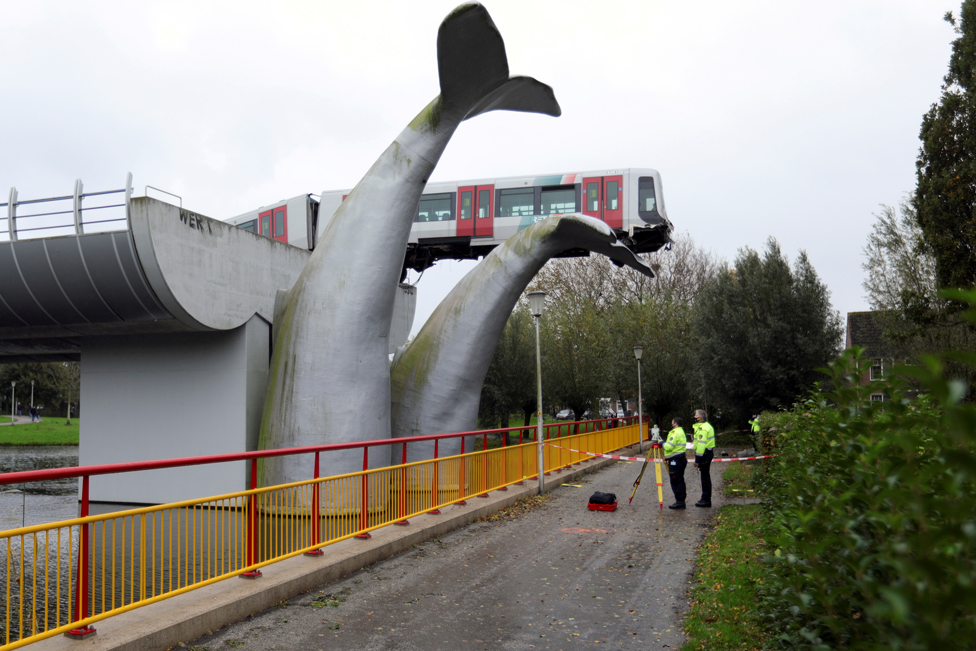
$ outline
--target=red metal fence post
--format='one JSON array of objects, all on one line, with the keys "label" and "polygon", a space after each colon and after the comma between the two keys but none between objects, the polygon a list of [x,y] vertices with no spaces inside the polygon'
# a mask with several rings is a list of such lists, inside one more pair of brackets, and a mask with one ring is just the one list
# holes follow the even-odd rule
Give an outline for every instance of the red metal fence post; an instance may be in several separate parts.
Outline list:
[{"label": "red metal fence post", "polygon": [[518,441],[519,448],[518,461],[519,465],[518,470],[519,481],[515,482],[518,485],[524,485],[524,448],[520,447],[523,445],[523,431],[525,430],[519,429],[519,443]]},{"label": "red metal fence post", "polygon": [[[461,436],[461,443],[460,454],[462,455],[459,461],[460,466],[459,469],[458,497],[463,498],[465,494],[465,476],[466,460],[463,456],[465,453],[465,438]],[[455,503],[461,506],[468,504],[464,499],[461,499]]]},{"label": "red metal fence post", "polygon": [[400,520],[394,523],[395,525],[404,526],[411,524],[406,518],[407,508],[407,471],[406,467],[407,461],[407,444],[403,442],[402,447],[401,475],[400,480],[400,497],[399,514]]},{"label": "red metal fence post", "polygon": [[[311,545],[317,545],[320,541],[320,507],[319,500],[320,484],[316,481],[311,485],[313,490],[311,504]],[[320,476],[320,453],[317,451],[314,458],[314,479],[317,480]],[[310,556],[320,556],[325,553],[320,547],[306,552],[305,555]]]},{"label": "red metal fence post", "polygon": [[[365,472],[368,470],[368,460],[369,446],[363,446],[363,469],[364,473],[361,479],[361,498],[360,521],[360,530],[364,530],[369,527],[368,512],[369,495],[368,476]],[[371,539],[371,534],[367,531],[363,531],[354,537],[358,539]]]},{"label": "red metal fence post", "polygon": [[[75,598],[74,621],[79,621],[88,618],[88,586],[89,574],[88,570],[89,536],[90,524],[86,523],[80,526],[79,535],[79,551]],[[82,495],[80,517],[85,519],[89,514],[89,476],[82,477]],[[96,633],[96,629],[90,625],[85,625],[69,631],[64,636],[77,639],[85,638]]]},{"label": "red metal fence post", "polygon": [[435,439],[433,463],[432,508],[428,513],[433,515],[437,515],[441,513],[438,507],[439,503],[439,476],[438,447],[439,440]]},{"label": "red metal fence post", "polygon": [[487,432],[483,436],[483,444],[482,467],[480,487],[483,492],[477,496],[484,499],[490,496],[487,493],[488,472],[487,437]]},{"label": "red metal fence post", "polygon": [[506,481],[507,471],[506,473],[507,457],[507,444],[508,430],[502,432],[502,443],[501,462],[500,487],[496,490],[503,491],[507,491]]},{"label": "red metal fence post", "polygon": [[[257,563],[257,545],[258,541],[257,532],[257,494],[252,494],[248,497],[247,546],[246,564],[249,566]],[[258,458],[251,459],[251,468],[250,489],[253,490],[257,488],[257,466]],[[262,573],[258,568],[239,575],[243,578],[252,579],[261,577]]]}]

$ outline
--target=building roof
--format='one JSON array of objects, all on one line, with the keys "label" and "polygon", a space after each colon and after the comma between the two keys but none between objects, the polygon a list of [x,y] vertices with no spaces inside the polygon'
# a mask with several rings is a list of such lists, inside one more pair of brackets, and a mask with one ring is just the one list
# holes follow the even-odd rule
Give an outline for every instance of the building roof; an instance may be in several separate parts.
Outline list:
[{"label": "building roof", "polygon": [[884,325],[885,313],[878,311],[863,311],[861,312],[850,312],[847,316],[847,326],[846,349],[856,345],[865,349],[867,357],[891,357],[890,345],[884,339]]}]

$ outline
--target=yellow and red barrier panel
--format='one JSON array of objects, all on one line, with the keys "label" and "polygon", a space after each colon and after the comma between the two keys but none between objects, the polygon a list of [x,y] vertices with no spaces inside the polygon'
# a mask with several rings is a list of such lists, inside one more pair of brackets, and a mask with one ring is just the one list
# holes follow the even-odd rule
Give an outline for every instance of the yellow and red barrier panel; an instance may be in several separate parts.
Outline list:
[{"label": "yellow and red barrier panel", "polygon": [[[0,485],[69,477],[82,477],[81,518],[0,532],[0,613],[5,627],[0,649],[12,649],[65,632],[78,638],[94,633],[93,622],[235,576],[260,577],[260,567],[301,554],[321,554],[320,547],[354,537],[367,537],[371,530],[392,524],[408,524],[410,518],[498,490],[537,475],[536,442],[524,436],[525,428],[318,447],[1,474]],[[212,497],[97,515],[88,515],[88,486],[92,476],[158,468],[200,465],[249,459],[252,479],[251,489]],[[612,428],[610,420],[589,422],[546,427],[546,440],[559,440],[560,448],[545,446],[545,473],[554,472],[594,457],[574,450],[606,453],[637,442],[637,423]],[[256,486],[258,458],[290,454],[315,454],[314,476],[305,481],[260,488]],[[403,462],[410,442],[434,439],[433,459],[368,470],[370,447],[401,445]],[[364,448],[364,471],[331,477],[319,477],[319,454],[352,447]],[[462,436],[462,455],[438,457],[438,439]],[[482,437],[480,449],[464,454],[463,437]],[[488,434],[502,433],[500,447],[489,448]],[[519,434],[519,444],[507,445],[508,433]]]}]

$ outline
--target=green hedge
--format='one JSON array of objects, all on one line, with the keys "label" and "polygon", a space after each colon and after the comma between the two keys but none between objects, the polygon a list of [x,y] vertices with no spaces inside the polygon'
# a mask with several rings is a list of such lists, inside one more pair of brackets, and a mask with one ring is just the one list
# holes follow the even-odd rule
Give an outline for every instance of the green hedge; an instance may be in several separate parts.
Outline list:
[{"label": "green hedge", "polygon": [[[923,366],[894,368],[894,376],[912,376],[926,391],[915,398],[900,381],[857,387],[853,381],[871,364],[858,349],[829,367],[833,393],[816,393],[782,417],[784,428],[766,441],[778,456],[766,463],[753,479],[763,496],[764,537],[772,552],[759,608],[783,648],[822,649],[976,649],[976,406],[960,403],[967,387],[944,376],[942,362],[928,357]],[[870,402],[870,393],[887,390],[891,402]],[[976,366],[976,354],[956,353],[952,358]],[[966,299],[976,302],[976,292]]]}]

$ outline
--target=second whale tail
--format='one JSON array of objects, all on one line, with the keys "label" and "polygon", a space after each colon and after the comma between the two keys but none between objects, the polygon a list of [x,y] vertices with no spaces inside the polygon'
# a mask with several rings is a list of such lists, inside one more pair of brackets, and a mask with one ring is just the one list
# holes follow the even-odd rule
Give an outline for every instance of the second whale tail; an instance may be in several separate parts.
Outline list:
[{"label": "second whale tail", "polygon": [[561,110],[550,87],[530,77],[510,77],[503,39],[487,11],[482,5],[474,3],[459,6],[443,20],[438,32],[437,49],[442,108],[446,111],[457,112],[465,119],[493,110],[507,110],[539,113],[559,117]]}]

